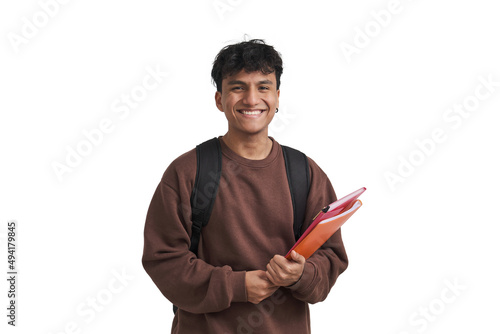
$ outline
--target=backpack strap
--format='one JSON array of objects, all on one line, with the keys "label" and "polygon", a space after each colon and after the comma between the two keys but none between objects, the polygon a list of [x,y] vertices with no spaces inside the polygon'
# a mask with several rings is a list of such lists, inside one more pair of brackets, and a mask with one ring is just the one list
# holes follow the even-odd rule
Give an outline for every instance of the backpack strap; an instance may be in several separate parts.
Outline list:
[{"label": "backpack strap", "polygon": [[[194,186],[190,198],[192,214],[192,227],[190,251],[197,255],[199,242],[200,240],[202,227],[207,225],[211,214],[217,193],[220,181],[222,165],[222,158],[220,142],[216,137],[196,146],[197,165],[197,169]],[[173,312],[176,313],[178,309],[177,305],[173,305]]]},{"label": "backpack strap", "polygon": [[220,142],[216,137],[196,146],[197,162],[197,171],[193,190],[191,195],[192,221],[192,232],[190,250],[197,255],[201,232],[202,227],[207,225],[212,211],[219,186],[222,166],[222,159]]},{"label": "backpack strap", "polygon": [[300,238],[302,226],[305,219],[307,199],[309,192],[310,184],[309,165],[307,157],[304,153],[289,147],[281,145],[284,157],[286,170],[291,196],[294,215],[294,219],[293,228],[296,241]]}]

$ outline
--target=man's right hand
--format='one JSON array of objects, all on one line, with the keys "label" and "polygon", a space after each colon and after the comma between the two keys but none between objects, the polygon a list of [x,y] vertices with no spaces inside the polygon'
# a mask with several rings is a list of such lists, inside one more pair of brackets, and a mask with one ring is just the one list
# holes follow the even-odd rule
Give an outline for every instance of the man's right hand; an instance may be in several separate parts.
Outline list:
[{"label": "man's right hand", "polygon": [[254,304],[258,304],[263,300],[271,296],[279,287],[272,284],[268,279],[266,275],[265,271],[259,270],[253,271],[247,271],[245,277],[245,281],[247,296],[248,301]]}]

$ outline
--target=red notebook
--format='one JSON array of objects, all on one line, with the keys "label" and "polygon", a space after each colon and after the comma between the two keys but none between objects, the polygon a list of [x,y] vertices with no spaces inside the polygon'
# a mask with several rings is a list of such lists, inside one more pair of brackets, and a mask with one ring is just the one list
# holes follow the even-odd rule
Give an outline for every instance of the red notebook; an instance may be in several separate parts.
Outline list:
[{"label": "red notebook", "polygon": [[289,251],[285,256],[287,259],[291,259],[290,251],[294,250],[303,256],[307,259],[331,237],[361,206],[362,202],[357,198],[367,189],[363,187],[352,193],[330,204],[319,212],[311,224],[301,237]]}]

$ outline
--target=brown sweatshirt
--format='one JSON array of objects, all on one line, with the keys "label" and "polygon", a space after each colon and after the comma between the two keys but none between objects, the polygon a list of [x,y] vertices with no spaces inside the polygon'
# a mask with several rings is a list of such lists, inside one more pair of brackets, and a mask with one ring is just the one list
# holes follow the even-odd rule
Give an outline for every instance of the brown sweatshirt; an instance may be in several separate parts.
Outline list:
[{"label": "brown sweatshirt", "polygon": [[[221,334],[278,333],[297,334],[311,333],[308,303],[324,301],[338,276],[347,268],[348,261],[339,230],[327,243],[308,259],[301,279],[290,287],[278,289],[272,296],[256,305],[247,301],[244,272],[259,269],[265,271],[267,264],[275,254],[285,255],[295,242],[293,231],[293,210],[281,147],[274,139],[271,153],[264,160],[250,160],[237,155],[219,138],[223,152],[221,181],[209,223],[203,228],[197,257],[189,251],[191,230],[191,213],[190,198],[196,174],[196,153],[194,149],[178,157],[166,170],[154,194],[146,217],[143,266],[154,282],[166,298],[179,307],[172,324],[172,333],[189,334],[208,333]],[[305,230],[319,210],[337,198],[326,174],[309,158],[311,181],[311,186],[307,204]]]}]

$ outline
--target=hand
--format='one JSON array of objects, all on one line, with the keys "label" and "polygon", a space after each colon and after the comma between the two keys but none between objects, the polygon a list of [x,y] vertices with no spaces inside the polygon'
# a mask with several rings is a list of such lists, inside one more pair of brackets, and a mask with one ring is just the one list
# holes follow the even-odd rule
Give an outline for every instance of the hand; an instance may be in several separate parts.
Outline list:
[{"label": "hand", "polygon": [[271,296],[278,288],[278,286],[273,285],[268,279],[265,272],[261,270],[256,270],[254,271],[247,271],[245,277],[245,284],[247,293],[247,297],[248,301],[254,304],[258,304],[263,300]]},{"label": "hand", "polygon": [[303,256],[292,250],[291,255],[291,261],[280,255],[275,255],[271,260],[267,266],[266,276],[271,283],[277,286],[284,286],[284,287],[292,285],[298,281],[301,277],[303,273],[306,260]]}]

